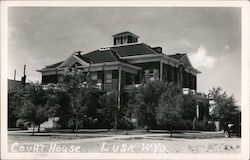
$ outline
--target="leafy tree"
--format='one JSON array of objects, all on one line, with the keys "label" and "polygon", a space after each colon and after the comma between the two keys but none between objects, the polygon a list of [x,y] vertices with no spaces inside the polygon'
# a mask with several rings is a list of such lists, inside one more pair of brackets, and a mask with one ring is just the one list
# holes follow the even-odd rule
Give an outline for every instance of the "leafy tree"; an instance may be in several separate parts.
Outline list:
[{"label": "leafy tree", "polygon": [[211,109],[213,111],[209,114],[211,114],[212,119],[220,121],[221,124],[235,123],[239,123],[240,119],[240,111],[239,106],[236,105],[236,101],[233,95],[229,96],[227,94],[225,91],[223,91],[221,87],[216,87],[218,88],[213,88],[213,89],[209,91],[209,95],[210,95],[214,102],[214,104]]},{"label": "leafy tree", "polygon": [[101,117],[106,115],[102,115],[102,110],[106,109],[105,108],[105,101],[104,103],[104,107],[102,106],[103,104],[100,104],[103,102],[100,102],[102,97],[105,92],[101,90],[94,88],[92,88],[88,94],[87,94],[85,98],[85,102],[86,110],[85,109],[86,116],[85,121],[86,127],[91,128],[93,128],[100,127],[102,122],[103,117]]},{"label": "leafy tree", "polygon": [[68,126],[70,126],[73,128],[73,132],[75,131],[77,137],[78,129],[82,125],[83,125],[84,118],[86,118],[86,110],[87,108],[86,103],[88,94],[90,94],[91,88],[89,85],[91,83],[85,83],[90,80],[88,78],[81,70],[77,70],[77,68],[73,68],[72,71],[68,71],[65,75],[63,82],[60,85],[59,83],[59,87],[62,91],[66,92],[69,97],[70,103],[70,111],[68,123]]},{"label": "leafy tree", "polygon": [[35,127],[38,127],[38,132],[40,132],[40,124],[48,120],[48,116],[47,112],[48,110],[43,106],[39,104],[40,105],[36,105],[30,102],[31,101],[26,101],[20,110],[20,117],[26,121],[27,122],[31,123],[31,124],[33,127],[33,134],[34,136],[34,131]]},{"label": "leafy tree", "polygon": [[98,119],[102,122],[102,126],[103,125],[109,129],[114,128],[115,126],[115,117],[117,113],[117,97],[115,93],[110,93],[112,94],[107,94],[100,97],[99,102],[99,103],[101,107],[98,111],[99,116],[100,118]]},{"label": "leafy tree", "polygon": [[59,118],[59,122],[63,128],[68,127],[72,128],[73,132],[78,132],[78,128],[82,127],[89,128],[102,127],[104,123],[108,120],[110,116],[105,116],[111,114],[109,111],[110,108],[109,103],[112,104],[114,99],[109,96],[104,95],[105,92],[99,89],[92,87],[89,76],[80,70],[75,69],[73,67],[71,71],[66,72],[64,79],[58,86],[59,89],[56,92],[56,98],[55,103],[58,104],[59,108],[56,113]]},{"label": "leafy tree", "polygon": [[66,91],[61,90],[59,89],[55,89],[57,90],[53,90],[53,92],[50,96],[48,100],[47,105],[51,107],[56,107],[55,110],[54,116],[57,117],[59,117],[58,123],[61,127],[62,128],[69,128],[68,123],[70,120],[72,116],[72,110],[70,104],[70,98]]},{"label": "leafy tree", "polygon": [[195,99],[194,95],[184,95],[183,98],[183,106],[181,110],[182,119],[186,120],[190,120],[192,121],[196,116],[196,106]]},{"label": "leafy tree", "polygon": [[121,100],[121,107],[119,111],[119,116],[121,120],[121,122],[120,123],[124,125],[119,126],[124,129],[131,129],[136,127],[136,120],[135,122],[136,115],[136,111],[137,107],[135,99],[136,95],[136,92],[134,92],[136,88],[133,88],[131,93],[126,92],[122,92],[121,95],[122,99]]},{"label": "leafy tree", "polygon": [[164,125],[169,125],[169,129],[171,134],[170,136],[172,137],[173,129],[174,122],[178,121],[181,117],[181,111],[183,100],[182,90],[176,85],[173,83],[165,83],[164,87],[165,89],[160,98],[159,105],[159,107],[157,111],[157,119],[159,123]]},{"label": "leafy tree", "polygon": [[19,118],[21,118],[30,123],[33,127],[33,136],[35,127],[38,127],[38,132],[40,132],[40,125],[44,122],[48,120],[48,119],[51,115],[53,108],[51,108],[47,107],[46,102],[47,104],[48,94],[43,89],[41,85],[39,84],[31,84],[27,86],[26,87],[23,96],[22,102],[18,105],[20,105],[20,108],[18,110]]},{"label": "leafy tree", "polygon": [[19,113],[18,110],[22,105],[24,98],[24,87],[15,87],[13,90],[9,91],[8,92],[8,125],[9,129],[11,127],[16,127],[16,121],[17,123]]},{"label": "leafy tree", "polygon": [[138,87],[136,99],[137,105],[136,117],[138,121],[139,126],[147,126],[147,131],[151,130],[149,129],[156,125],[156,113],[161,95],[164,89],[164,82],[158,81],[151,81],[153,82],[149,82],[139,88]]}]

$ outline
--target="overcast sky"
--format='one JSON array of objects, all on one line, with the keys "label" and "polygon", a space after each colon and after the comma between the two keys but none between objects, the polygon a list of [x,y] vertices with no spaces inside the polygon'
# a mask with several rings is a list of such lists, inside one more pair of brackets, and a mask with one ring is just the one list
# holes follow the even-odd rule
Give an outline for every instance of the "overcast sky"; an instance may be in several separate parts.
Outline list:
[{"label": "overcast sky", "polygon": [[164,54],[187,53],[194,67],[203,72],[198,75],[198,91],[207,93],[213,87],[221,86],[229,95],[233,94],[240,105],[241,91],[240,87],[241,77],[241,12],[240,8],[177,8],[173,7],[151,8],[126,8],[122,7],[106,8],[67,7],[63,8],[57,7],[14,7],[9,9],[8,22],[9,35],[8,43],[9,47],[8,60],[8,78],[13,79],[15,68],[17,71],[17,80],[20,80],[23,73],[23,65],[27,64],[26,74],[28,81],[41,81],[41,74],[35,70],[57,62],[64,60],[74,52],[80,50],[84,53],[106,46],[112,45],[112,35],[124,31],[130,31],[141,37],[139,41],[152,46],[162,46]]}]

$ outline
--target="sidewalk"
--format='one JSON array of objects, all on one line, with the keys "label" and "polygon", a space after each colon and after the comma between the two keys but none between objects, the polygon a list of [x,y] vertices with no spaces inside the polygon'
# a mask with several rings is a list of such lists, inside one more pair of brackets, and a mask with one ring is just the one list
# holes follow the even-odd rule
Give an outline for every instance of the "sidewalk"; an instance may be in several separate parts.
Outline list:
[{"label": "sidewalk", "polygon": [[186,131],[186,133],[174,133],[172,138],[169,133],[158,133],[160,132],[154,133],[154,131],[141,133],[140,134],[141,130],[136,131],[136,130],[131,131],[127,131],[127,135],[125,135],[124,131],[118,131],[118,133],[111,131],[112,132],[98,133],[78,133],[78,135],[76,138],[75,133],[35,133],[35,136],[31,136],[31,132],[26,130],[26,132],[24,131],[14,131],[8,132],[9,138],[9,140],[14,141],[20,139],[26,143],[24,144],[41,143],[49,143],[53,141],[53,142],[58,143],[70,143],[93,142],[101,141],[122,140],[140,140],[144,139],[153,140],[171,140],[184,141],[192,139],[193,140],[198,140],[202,139],[204,140],[209,139],[210,141],[214,139],[217,140],[218,138],[222,138],[224,137],[223,132],[197,132],[193,133],[189,131]]}]

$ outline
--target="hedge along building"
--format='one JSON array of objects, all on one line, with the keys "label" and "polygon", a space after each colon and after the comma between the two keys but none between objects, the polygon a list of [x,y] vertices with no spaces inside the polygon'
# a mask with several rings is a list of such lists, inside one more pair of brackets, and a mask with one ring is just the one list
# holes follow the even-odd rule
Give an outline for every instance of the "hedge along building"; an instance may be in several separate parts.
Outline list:
[{"label": "hedge along building", "polygon": [[191,94],[195,96],[196,106],[196,115],[200,120],[206,113],[207,109],[201,108],[208,103],[208,99],[200,93],[197,93],[197,75],[201,72],[193,67],[187,55],[188,54],[179,54],[167,55],[163,53],[161,47],[151,47],[147,44],[138,42],[139,36],[127,31],[113,35],[113,46],[105,47],[96,50],[89,53],[81,54],[81,52],[76,52],[71,55],[64,61],[50,65],[38,71],[42,73],[42,83],[45,87],[63,80],[63,75],[67,69],[77,66],[87,73],[90,73],[91,82],[92,86],[98,87],[108,93],[116,91],[118,95],[118,108],[120,108],[121,96],[121,92],[125,91],[129,91],[132,87],[151,81],[159,80],[169,82],[174,82],[183,88],[183,94],[187,95]]}]

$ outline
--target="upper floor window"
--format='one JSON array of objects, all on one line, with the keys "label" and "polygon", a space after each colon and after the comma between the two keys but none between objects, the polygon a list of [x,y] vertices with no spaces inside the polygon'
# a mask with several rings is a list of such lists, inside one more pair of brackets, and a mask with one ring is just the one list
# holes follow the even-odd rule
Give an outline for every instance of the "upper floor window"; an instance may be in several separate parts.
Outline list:
[{"label": "upper floor window", "polygon": [[106,71],[105,74],[105,83],[108,84],[112,83],[112,71]]},{"label": "upper floor window", "polygon": [[97,80],[97,73],[91,73],[91,80]]},{"label": "upper floor window", "polygon": [[159,69],[148,69],[144,71],[144,76],[146,80],[152,81],[159,80]]}]

